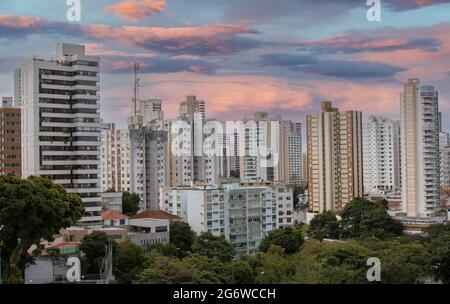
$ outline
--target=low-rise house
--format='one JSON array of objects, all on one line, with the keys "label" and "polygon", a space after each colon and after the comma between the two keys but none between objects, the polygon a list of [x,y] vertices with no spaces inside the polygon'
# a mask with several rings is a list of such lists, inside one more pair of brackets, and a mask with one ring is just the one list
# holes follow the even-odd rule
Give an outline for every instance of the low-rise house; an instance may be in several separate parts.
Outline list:
[{"label": "low-rise house", "polygon": [[142,212],[134,216],[129,219],[129,240],[136,244],[144,247],[144,251],[148,247],[146,246],[157,243],[166,244],[170,242],[170,223],[183,220],[179,217],[160,210],[151,210],[149,211]]},{"label": "low-rise house", "polygon": [[104,226],[113,227],[121,227],[128,226],[129,221],[129,217],[119,212],[110,210],[111,211],[106,211],[102,212],[102,218],[103,224]]}]

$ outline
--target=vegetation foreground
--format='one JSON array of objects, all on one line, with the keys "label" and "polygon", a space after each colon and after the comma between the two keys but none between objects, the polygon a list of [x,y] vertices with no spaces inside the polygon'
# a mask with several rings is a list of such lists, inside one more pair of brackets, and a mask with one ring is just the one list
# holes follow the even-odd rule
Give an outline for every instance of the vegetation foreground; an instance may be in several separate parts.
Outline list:
[{"label": "vegetation foreground", "polygon": [[[185,222],[174,222],[170,228],[171,243],[166,245],[158,244],[144,248],[128,242],[118,244],[102,232],[96,232],[84,237],[81,243],[83,274],[98,273],[105,258],[107,244],[113,244],[113,260],[115,283],[124,284],[138,283],[155,284],[203,283],[208,284],[282,284],[314,284],[369,283],[366,274],[370,267],[366,264],[369,258],[376,257],[381,261],[381,283],[389,284],[404,283],[450,283],[450,225],[435,225],[428,228],[420,235],[403,235],[403,225],[389,216],[384,202],[375,203],[362,199],[355,199],[338,214],[326,212],[316,216],[309,225],[302,225],[272,231],[264,238],[256,255],[236,257],[234,248],[225,238],[206,233],[197,236]],[[1,256],[8,271],[6,283],[24,283],[24,270],[40,252],[34,252],[34,257],[28,254],[27,249],[43,240],[50,240],[63,228],[71,226],[81,217],[83,208],[78,196],[69,194],[61,187],[45,179],[34,177],[24,180],[11,176],[0,176],[0,242]],[[49,248],[46,254],[52,259],[57,260],[63,258],[57,248]]]}]

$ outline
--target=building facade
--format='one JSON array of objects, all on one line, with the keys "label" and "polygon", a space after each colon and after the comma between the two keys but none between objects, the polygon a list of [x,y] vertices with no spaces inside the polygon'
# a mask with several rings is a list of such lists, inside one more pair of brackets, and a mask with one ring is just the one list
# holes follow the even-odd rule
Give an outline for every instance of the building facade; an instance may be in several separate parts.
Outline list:
[{"label": "building facade", "polygon": [[130,138],[130,130],[126,129],[124,130],[116,129],[115,124],[111,124],[106,128],[102,129],[101,136],[101,189],[103,193],[111,189],[118,192],[131,191],[131,182],[132,176],[130,160],[131,147]]},{"label": "building facade", "polygon": [[307,151],[308,173],[308,204],[310,212],[317,213],[339,210],[355,198],[363,196],[362,141],[362,114],[358,111],[345,111],[339,112],[337,108],[333,108],[331,102],[326,101],[321,103],[322,112],[316,115],[307,115]]},{"label": "building facade", "polygon": [[302,136],[301,132],[302,128],[300,123],[295,123],[291,121],[285,121],[284,124],[284,129],[283,131],[287,137],[288,146],[285,152],[286,155],[284,157],[288,159],[285,163],[288,167],[287,169],[288,171],[286,183],[295,186],[302,186]]},{"label": "building facade", "polygon": [[21,84],[22,160],[22,177],[26,178],[31,175],[48,177],[56,183],[63,185],[68,192],[79,194],[85,206],[85,215],[81,218],[80,223],[88,226],[101,224],[100,143],[99,82],[99,58],[86,55],[84,46],[69,44],[57,44],[56,60],[47,60],[34,59],[24,62],[21,66]]},{"label": "building facade", "polygon": [[400,122],[379,116],[371,116],[367,121],[363,123],[363,161],[364,189],[365,193],[389,192],[398,190],[401,184],[400,155]]},{"label": "building facade", "polygon": [[162,108],[162,100],[158,99],[146,99],[140,101],[140,113],[142,116],[143,122],[142,120],[143,126],[150,126],[156,129],[161,130],[163,129],[164,115]]},{"label": "building facade", "polygon": [[419,79],[409,79],[404,86],[404,91],[401,98],[401,132],[402,188],[402,211],[403,215],[409,218],[429,218],[434,216],[436,212],[441,209],[440,202],[440,180],[439,141],[439,113],[438,102],[439,104],[438,92],[431,86],[421,86]]},{"label": "building facade", "polygon": [[224,236],[235,248],[238,255],[254,254],[263,238],[272,230],[293,225],[293,197],[292,188],[281,186],[274,186],[270,183],[240,183],[235,184],[226,184],[222,186],[200,185],[189,187],[167,187],[161,189],[161,195],[160,208],[165,211],[176,215],[180,217],[189,224],[195,233],[209,232],[216,236]]},{"label": "building facade", "polygon": [[440,165],[440,185],[441,189],[450,189],[450,138],[449,133],[445,132],[440,132],[439,137],[439,143]]},{"label": "building facade", "polygon": [[0,175],[7,174],[14,174],[20,177],[21,175],[21,113],[20,109],[13,106],[13,98],[9,97],[3,97],[0,109]]},{"label": "building facade", "polygon": [[260,112],[256,112],[253,118],[245,118],[242,125],[239,129],[240,173],[241,182],[261,182],[268,181],[282,183],[288,181],[289,177],[288,144],[288,135],[287,128],[283,128],[283,123],[281,116],[269,117],[268,113]]}]

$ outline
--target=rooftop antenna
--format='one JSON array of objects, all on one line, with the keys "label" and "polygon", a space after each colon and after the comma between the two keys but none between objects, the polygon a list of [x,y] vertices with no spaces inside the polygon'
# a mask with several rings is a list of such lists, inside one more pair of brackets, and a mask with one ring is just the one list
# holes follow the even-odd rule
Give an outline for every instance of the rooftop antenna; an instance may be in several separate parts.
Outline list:
[{"label": "rooftop antenna", "polygon": [[138,75],[140,69],[140,65],[138,62],[134,62],[134,94],[133,98],[134,108],[134,115],[137,116],[137,104],[139,97],[140,78],[139,80]]}]

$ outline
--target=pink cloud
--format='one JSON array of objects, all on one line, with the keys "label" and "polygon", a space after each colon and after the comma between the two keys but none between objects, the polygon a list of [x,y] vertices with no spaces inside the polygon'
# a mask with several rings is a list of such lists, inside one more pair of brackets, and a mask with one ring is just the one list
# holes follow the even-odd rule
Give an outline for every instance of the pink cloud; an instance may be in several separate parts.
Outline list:
[{"label": "pink cloud", "polygon": [[[342,110],[361,110],[365,116],[376,114],[398,117],[399,113],[399,93],[402,85],[398,83],[387,84],[367,83],[363,84],[335,81],[301,80],[286,80],[268,76],[252,76],[248,75],[232,76],[212,75],[206,76],[185,72],[169,75],[163,74],[141,75],[142,83],[141,98],[160,98],[164,100],[164,109],[166,118],[176,117],[178,110],[178,104],[188,95],[195,95],[200,99],[206,99],[207,117],[222,120],[239,120],[245,116],[250,117],[257,111],[266,111],[273,114],[282,114],[283,118],[303,122],[306,114],[319,112],[320,102],[324,100],[330,100]],[[126,88],[116,87],[111,90],[105,90],[104,99],[109,102],[102,105],[106,120],[121,121],[131,113],[132,105],[130,100],[131,92],[131,74],[130,81]]]},{"label": "pink cloud", "polygon": [[200,56],[229,54],[255,48],[261,44],[257,41],[240,35],[245,34],[258,34],[258,31],[249,28],[241,24],[210,24],[199,26],[177,27],[120,26],[113,26],[101,24],[85,25],[72,24],[61,22],[52,22],[44,19],[32,17],[23,17],[7,15],[0,15],[0,33],[4,35],[14,37],[31,35],[38,32],[44,32],[88,38],[115,43],[130,47],[135,47],[149,51],[174,55],[196,55]]},{"label": "pink cloud", "polygon": [[185,53],[199,55],[220,55],[255,47],[256,45],[253,41],[240,39],[234,40],[230,39],[234,36],[242,34],[257,34],[258,32],[243,25],[237,24],[211,24],[195,27],[174,27],[170,28],[137,26],[130,26],[114,27],[106,25],[90,25],[80,28],[82,32],[93,38],[101,40],[113,41],[131,47],[138,47],[148,49],[155,49],[156,51],[176,53]]},{"label": "pink cloud", "polygon": [[84,31],[96,38],[105,39],[118,39],[125,44],[129,44],[133,45],[145,42],[152,39],[159,40],[167,40],[181,38],[203,38],[205,39],[237,34],[242,34],[255,33],[257,32],[242,25],[224,24],[212,24],[196,27],[175,27],[171,28],[155,27],[133,26],[114,27],[106,25],[92,25],[84,27]]},{"label": "pink cloud", "polygon": [[134,22],[138,22],[145,18],[161,12],[165,10],[166,6],[166,0],[124,0],[124,1],[105,7],[105,12],[110,13],[115,13],[119,17],[127,21]]},{"label": "pink cloud", "polygon": [[10,15],[0,14],[0,26],[5,28],[18,29],[32,29],[36,27],[37,26],[43,26],[49,24],[49,22],[43,18],[27,16],[14,16]]}]

